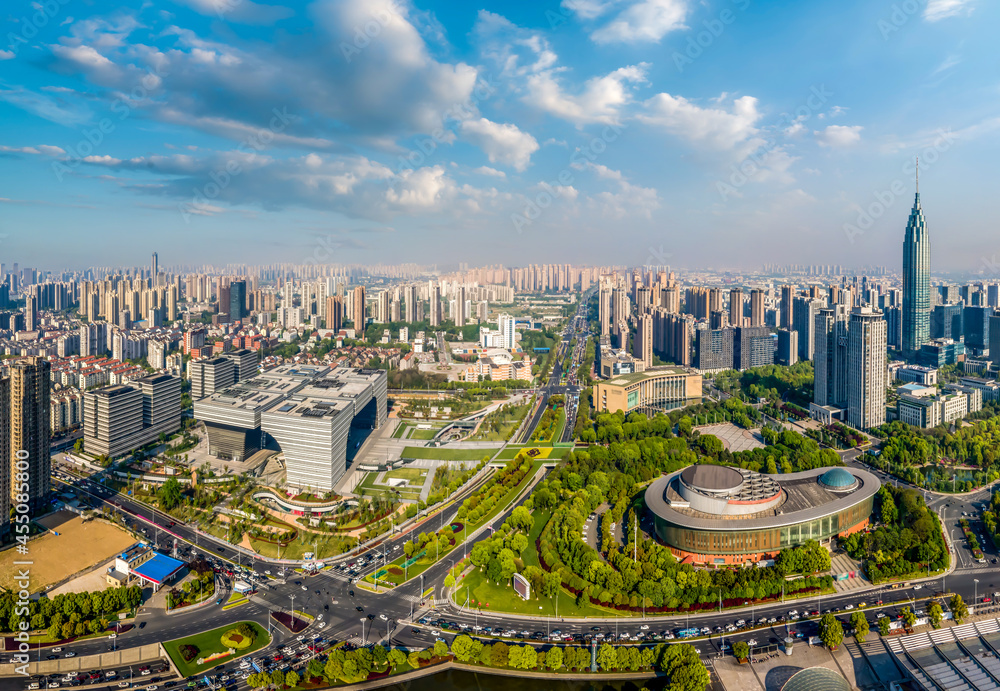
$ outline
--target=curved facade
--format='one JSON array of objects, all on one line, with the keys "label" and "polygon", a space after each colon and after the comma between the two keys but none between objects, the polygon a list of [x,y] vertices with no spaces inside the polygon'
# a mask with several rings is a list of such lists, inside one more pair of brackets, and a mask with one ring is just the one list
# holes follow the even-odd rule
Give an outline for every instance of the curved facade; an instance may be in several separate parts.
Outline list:
[{"label": "curved facade", "polygon": [[768,475],[734,467],[696,465],[656,480],[646,489],[645,500],[647,508],[653,515],[656,536],[680,559],[699,564],[729,564],[755,561],[773,556],[783,549],[814,540],[824,543],[834,536],[847,535],[866,528],[880,482],[874,475],[862,469],[822,468],[788,474]]}]

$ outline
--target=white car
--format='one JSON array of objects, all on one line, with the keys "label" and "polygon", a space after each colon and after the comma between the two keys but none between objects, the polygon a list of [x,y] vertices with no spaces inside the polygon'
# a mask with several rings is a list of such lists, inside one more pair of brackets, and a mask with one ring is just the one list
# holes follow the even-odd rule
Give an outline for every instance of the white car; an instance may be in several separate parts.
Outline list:
[{"label": "white car", "polygon": [[845,606],[845,610],[852,610],[854,609],[854,605],[852,604],[848,604]]},{"label": "white car", "polygon": [[63,648],[61,647],[55,647],[57,648],[53,648],[52,651],[53,653],[57,653],[62,652]]},{"label": "white car", "polygon": [[388,619],[386,615],[384,614],[380,614],[379,617],[382,621],[388,621]]},{"label": "white car", "polygon": [[649,626],[645,624],[644,624],[640,626],[640,630],[644,631],[649,630]]},{"label": "white car", "polygon": [[913,590],[918,590],[922,589],[923,586],[918,584],[913,586]]}]

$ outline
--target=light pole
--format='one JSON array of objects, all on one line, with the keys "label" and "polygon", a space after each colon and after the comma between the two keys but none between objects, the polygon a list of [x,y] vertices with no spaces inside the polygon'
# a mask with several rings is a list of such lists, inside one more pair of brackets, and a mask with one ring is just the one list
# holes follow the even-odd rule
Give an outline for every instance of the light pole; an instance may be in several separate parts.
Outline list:
[{"label": "light pole", "polygon": [[362,626],[362,638],[363,646],[366,645],[365,626],[365,624],[366,618],[362,618],[360,619]]},{"label": "light pole", "polygon": [[978,603],[978,587],[979,579],[974,579],[975,594],[974,597],[974,603]]}]

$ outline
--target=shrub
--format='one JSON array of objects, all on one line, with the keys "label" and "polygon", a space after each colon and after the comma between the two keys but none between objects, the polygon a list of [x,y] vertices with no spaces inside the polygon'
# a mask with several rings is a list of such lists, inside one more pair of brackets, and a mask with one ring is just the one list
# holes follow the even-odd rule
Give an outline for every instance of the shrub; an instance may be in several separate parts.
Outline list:
[{"label": "shrub", "polygon": [[179,651],[185,662],[190,662],[197,658],[199,651],[198,647],[190,644],[184,644],[179,647]]}]

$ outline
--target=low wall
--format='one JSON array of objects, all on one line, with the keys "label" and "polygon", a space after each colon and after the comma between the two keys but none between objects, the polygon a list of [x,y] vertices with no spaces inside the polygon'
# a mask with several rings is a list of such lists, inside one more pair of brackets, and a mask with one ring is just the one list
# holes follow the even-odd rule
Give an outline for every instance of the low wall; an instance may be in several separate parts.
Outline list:
[{"label": "low wall", "polygon": [[[28,667],[29,674],[49,674],[87,671],[93,669],[118,667],[127,665],[150,662],[162,659],[173,666],[159,642],[142,646],[94,655],[29,662]],[[18,676],[15,663],[0,664],[0,677],[11,677]]]}]

